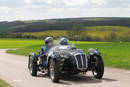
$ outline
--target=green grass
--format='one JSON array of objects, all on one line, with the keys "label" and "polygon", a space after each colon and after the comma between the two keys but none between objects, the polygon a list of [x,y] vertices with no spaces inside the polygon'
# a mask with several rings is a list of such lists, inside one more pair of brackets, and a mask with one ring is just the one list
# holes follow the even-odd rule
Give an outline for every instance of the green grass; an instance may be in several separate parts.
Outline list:
[{"label": "green grass", "polygon": [[44,41],[43,40],[39,40],[27,39],[10,39],[4,38],[0,38],[0,48],[22,48],[28,46],[35,45],[39,44],[37,45],[44,43]]},{"label": "green grass", "polygon": [[0,80],[0,87],[12,87],[4,81],[2,80]]},{"label": "green grass", "polygon": [[[130,50],[129,52],[130,46],[130,42],[121,42],[123,43],[115,42],[116,43],[112,42],[87,42],[83,41],[81,42],[73,41],[79,49],[83,49],[87,52],[89,48],[98,48],[102,53],[103,58],[104,60],[105,66],[111,67],[115,67],[120,68],[129,69],[130,71]],[[0,39],[0,48],[20,48],[16,50],[9,50],[6,52],[10,53],[15,54],[28,56],[31,52],[34,52],[38,54],[38,53],[43,45],[44,41],[42,40],[36,40],[20,39]]]}]

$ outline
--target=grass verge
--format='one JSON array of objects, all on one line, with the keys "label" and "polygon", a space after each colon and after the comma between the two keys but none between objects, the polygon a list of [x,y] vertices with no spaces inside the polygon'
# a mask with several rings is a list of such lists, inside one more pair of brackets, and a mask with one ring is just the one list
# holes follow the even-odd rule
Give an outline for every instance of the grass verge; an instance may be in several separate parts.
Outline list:
[{"label": "grass verge", "polygon": [[11,87],[9,84],[4,81],[0,79],[0,87]]}]

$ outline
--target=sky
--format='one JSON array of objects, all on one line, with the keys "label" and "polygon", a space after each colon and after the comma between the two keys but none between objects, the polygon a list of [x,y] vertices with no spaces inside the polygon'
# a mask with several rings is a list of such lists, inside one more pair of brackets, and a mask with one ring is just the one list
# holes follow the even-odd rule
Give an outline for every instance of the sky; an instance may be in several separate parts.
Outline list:
[{"label": "sky", "polygon": [[67,18],[84,17],[130,17],[130,0],[0,0],[0,21],[6,21],[23,20],[36,20],[58,18]]}]

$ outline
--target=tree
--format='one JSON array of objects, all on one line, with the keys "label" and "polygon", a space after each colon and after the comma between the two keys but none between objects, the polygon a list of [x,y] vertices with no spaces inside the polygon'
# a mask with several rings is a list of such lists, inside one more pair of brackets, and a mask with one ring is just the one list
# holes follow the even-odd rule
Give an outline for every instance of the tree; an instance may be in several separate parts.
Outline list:
[{"label": "tree", "polygon": [[115,32],[111,32],[110,35],[111,41],[116,41],[117,40],[117,36]]},{"label": "tree", "polygon": [[118,40],[117,35],[115,32],[110,32],[109,34],[105,36],[105,40],[108,41],[117,41]]},{"label": "tree", "polygon": [[83,25],[81,24],[74,24],[72,28],[73,29],[68,30],[67,34],[69,38],[70,39],[77,40],[81,40],[81,39],[83,35],[84,33],[85,35],[84,31],[85,33],[85,29]]}]

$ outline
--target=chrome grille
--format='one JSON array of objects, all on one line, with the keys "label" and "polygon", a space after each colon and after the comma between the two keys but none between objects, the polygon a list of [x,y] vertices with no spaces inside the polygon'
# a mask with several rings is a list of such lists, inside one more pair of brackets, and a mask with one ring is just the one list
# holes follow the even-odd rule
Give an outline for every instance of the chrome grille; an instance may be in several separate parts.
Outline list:
[{"label": "chrome grille", "polygon": [[87,69],[87,60],[88,62],[86,54],[75,54],[74,56],[76,61],[77,67],[79,70],[83,70]]},{"label": "chrome grille", "polygon": [[76,55],[76,57],[79,68],[82,68],[82,63],[81,56],[80,55]]}]

